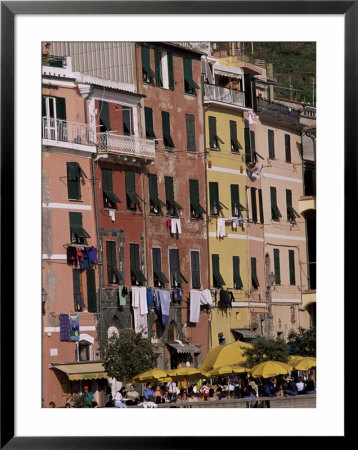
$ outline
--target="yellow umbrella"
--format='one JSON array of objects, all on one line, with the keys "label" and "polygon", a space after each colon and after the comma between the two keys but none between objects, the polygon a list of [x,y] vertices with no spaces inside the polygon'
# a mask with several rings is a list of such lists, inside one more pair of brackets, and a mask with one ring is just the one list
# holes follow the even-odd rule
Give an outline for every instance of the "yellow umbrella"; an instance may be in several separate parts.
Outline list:
[{"label": "yellow umbrella", "polygon": [[247,359],[243,355],[244,350],[252,347],[252,344],[240,341],[235,341],[234,343],[218,346],[211,349],[204,360],[199,369],[202,373],[206,373],[214,369],[227,365],[240,365],[244,363]]},{"label": "yellow umbrella", "polygon": [[190,367],[183,367],[177,369],[167,370],[166,372],[168,376],[175,380],[186,380],[202,378],[203,376],[202,372],[199,369]]},{"label": "yellow umbrella", "polygon": [[292,362],[291,363],[292,366],[294,370],[306,371],[313,367],[316,367],[316,358],[314,357],[301,357]]},{"label": "yellow umbrella", "polygon": [[138,382],[145,382],[154,380],[163,381],[171,381],[169,380],[165,380],[168,378],[167,373],[167,372],[161,369],[155,368],[137,375],[133,378],[133,381]]},{"label": "yellow umbrella", "polygon": [[271,361],[265,361],[256,365],[251,369],[251,373],[253,377],[258,377],[267,378],[275,376],[282,374],[282,375],[286,374],[292,370],[292,366],[286,363],[277,361]]},{"label": "yellow umbrella", "polygon": [[248,368],[243,366],[237,366],[233,365],[231,366],[227,365],[216,369],[214,369],[206,373],[207,376],[211,376],[222,375],[238,373],[246,373],[251,371],[252,370]]}]

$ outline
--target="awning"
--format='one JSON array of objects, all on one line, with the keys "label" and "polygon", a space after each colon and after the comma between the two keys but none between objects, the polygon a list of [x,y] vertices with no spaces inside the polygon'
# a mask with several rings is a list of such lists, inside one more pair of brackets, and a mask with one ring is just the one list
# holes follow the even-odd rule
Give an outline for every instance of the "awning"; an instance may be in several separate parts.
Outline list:
[{"label": "awning", "polygon": [[108,378],[107,374],[101,362],[93,362],[89,363],[85,362],[86,363],[61,364],[52,364],[51,368],[60,370],[68,376],[69,380],[86,380],[97,379]]},{"label": "awning", "polygon": [[228,77],[233,78],[241,79],[244,74],[244,70],[240,67],[234,66],[227,66],[219,64],[214,64],[214,71],[215,75],[220,75]]},{"label": "awning", "polygon": [[243,338],[248,339],[252,339],[256,337],[257,337],[257,333],[249,329],[231,329],[231,332],[239,334],[241,334]]},{"label": "awning", "polygon": [[201,348],[198,346],[190,344],[182,344],[178,342],[167,342],[166,344],[174,349],[179,353],[201,353]]}]

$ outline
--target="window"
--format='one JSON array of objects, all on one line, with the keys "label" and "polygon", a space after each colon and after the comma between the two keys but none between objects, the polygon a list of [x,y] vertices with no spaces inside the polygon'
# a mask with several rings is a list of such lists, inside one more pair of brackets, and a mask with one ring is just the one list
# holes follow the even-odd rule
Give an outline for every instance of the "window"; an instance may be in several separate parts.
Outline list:
[{"label": "window", "polygon": [[133,129],[132,125],[133,121],[132,116],[132,108],[126,106],[122,106],[122,111],[123,131],[123,135],[129,135],[129,136],[133,134]]},{"label": "window", "polygon": [[82,295],[80,269],[73,269],[73,283],[74,303],[74,307],[75,311],[81,311],[81,310],[86,308]]},{"label": "window", "polygon": [[288,250],[289,258],[289,267],[290,281],[290,285],[295,285],[295,261],[294,250]]},{"label": "window", "polygon": [[195,89],[200,89],[200,88],[195,82],[193,79],[192,68],[192,60],[187,58],[183,58],[184,78],[184,89],[186,94],[196,95],[195,94]]},{"label": "window", "polygon": [[201,287],[200,266],[200,252],[198,251],[191,251],[191,272],[192,288],[195,289],[200,289]]},{"label": "window", "polygon": [[256,289],[260,286],[259,283],[257,276],[256,265],[256,258],[251,258],[251,279],[253,288]]},{"label": "window", "polygon": [[193,115],[187,114],[185,115],[186,119],[186,126],[187,146],[187,150],[191,152],[195,152],[196,150],[195,128],[195,116]]},{"label": "window", "polygon": [[231,147],[231,151],[234,153],[240,153],[239,150],[243,148],[242,147],[237,138],[237,122],[235,121],[230,121],[230,133]]},{"label": "window", "polygon": [[170,115],[167,111],[163,111],[161,112],[162,116],[162,129],[163,133],[164,145],[165,147],[174,148],[175,148],[175,146],[171,137],[170,130]]},{"label": "window", "polygon": [[148,177],[149,188],[150,208],[150,213],[153,214],[157,214],[157,215],[161,214],[161,208],[166,205],[165,203],[161,201],[158,197],[158,188],[157,175],[155,174],[149,174]]},{"label": "window", "polygon": [[272,130],[268,130],[268,143],[269,157],[270,159],[274,159],[275,157],[274,136],[274,131]]},{"label": "window", "polygon": [[245,159],[247,164],[249,163],[253,163],[255,160],[255,155],[256,151],[255,146],[255,132],[246,127],[245,129],[244,127],[245,148]]},{"label": "window", "polygon": [[271,215],[272,219],[277,220],[282,217],[277,205],[277,192],[275,187],[270,187],[271,205]]},{"label": "window", "polygon": [[171,53],[165,51],[161,51],[158,49],[154,49],[155,63],[156,86],[165,88],[166,89],[174,89],[173,66],[173,58]]},{"label": "window", "polygon": [[170,278],[171,286],[174,287],[180,287],[183,282],[187,283],[187,281],[181,272],[180,269],[179,250],[177,249],[169,249],[169,253],[170,273]]},{"label": "window", "polygon": [[275,282],[278,286],[279,285],[281,284],[280,273],[280,251],[279,249],[275,249],[273,250],[274,256],[274,266],[275,278]]},{"label": "window", "polygon": [[102,178],[103,198],[104,208],[112,209],[116,209],[116,203],[121,203],[121,202],[118,197],[114,194],[113,190],[112,171],[111,169],[102,169]]},{"label": "window", "polygon": [[143,46],[141,46],[142,69],[142,79],[144,83],[153,84],[153,78],[157,78],[156,77],[155,73],[151,70],[150,63],[150,51],[149,47]]},{"label": "window", "polygon": [[86,268],[87,287],[87,291],[88,311],[91,312],[97,312],[96,293],[95,271],[96,270],[88,268],[87,270]]},{"label": "window", "polygon": [[140,268],[140,263],[139,244],[130,244],[130,259],[131,277],[131,281],[132,285],[137,284],[141,284],[147,281],[143,273]]},{"label": "window", "polygon": [[233,283],[234,289],[242,289],[243,287],[243,285],[240,274],[240,260],[239,256],[233,256]]},{"label": "window", "polygon": [[242,205],[240,204],[239,193],[239,185],[235,184],[231,184],[230,187],[231,193],[232,217],[237,217],[242,216],[242,211],[247,209]]},{"label": "window", "polygon": [[173,178],[171,177],[165,177],[165,183],[166,201],[167,215],[173,217],[178,215],[178,211],[183,209],[174,199],[174,189]]},{"label": "window", "polygon": [[123,278],[117,268],[116,255],[116,242],[112,241],[106,241],[106,247],[107,269],[107,274],[108,284],[119,284],[121,280],[123,282]]},{"label": "window", "polygon": [[286,190],[286,195],[287,215],[287,221],[291,222],[295,222],[296,218],[299,218],[300,216],[295,210],[292,206],[292,191],[287,189]]},{"label": "window", "polygon": [[206,212],[204,208],[200,205],[199,188],[199,184],[198,180],[194,180],[190,179],[189,181],[190,199],[190,214],[191,218],[200,219],[202,219],[202,214],[206,214]]},{"label": "window", "polygon": [[82,222],[82,213],[76,212],[69,212],[70,228],[71,243],[78,244],[83,244],[86,242],[86,238],[90,238],[90,235],[87,233],[83,227]]},{"label": "window", "polygon": [[152,108],[146,107],[145,108],[145,120],[146,134],[146,138],[151,139],[156,139],[155,132],[154,134],[153,117],[153,112]]},{"label": "window", "polygon": [[252,217],[252,221],[255,223],[257,223],[257,210],[256,193],[256,188],[251,188],[251,205]]},{"label": "window", "polygon": [[68,195],[68,199],[73,200],[77,200],[81,199],[81,190],[80,186],[81,174],[82,171],[79,164],[75,162],[66,162],[67,170],[67,181]]},{"label": "window", "polygon": [[109,103],[104,101],[99,101],[99,110],[100,128],[100,132],[106,132],[111,130],[110,124]]},{"label": "window", "polygon": [[220,143],[224,144],[224,143],[219,137],[217,134],[216,123],[216,117],[210,116],[209,117],[209,145],[211,149],[221,150],[220,149]]},{"label": "window", "polygon": [[161,286],[169,282],[169,281],[162,271],[161,260],[161,249],[159,248],[152,248],[153,273],[154,286]]},{"label": "window", "polygon": [[78,360],[81,361],[90,361],[94,359],[93,350],[93,344],[89,343],[85,341],[80,341],[78,345]]},{"label": "window", "polygon": [[290,135],[285,134],[285,155],[286,161],[287,163],[291,163],[291,150]]},{"label": "window", "polygon": [[66,103],[65,98],[60,97],[56,97],[42,96],[42,112],[43,122],[42,137],[46,139],[63,141],[67,141],[67,133],[66,110]]},{"label": "window", "polygon": [[264,224],[264,212],[263,207],[262,190],[260,189],[258,189],[259,201],[260,220],[260,223],[263,224]]},{"label": "window", "polygon": [[225,205],[220,202],[219,197],[219,187],[217,182],[209,182],[209,186],[210,206],[210,214],[213,215],[218,215],[220,210],[224,209],[222,208],[228,209]]},{"label": "window", "polygon": [[125,171],[125,181],[126,189],[127,205],[127,209],[130,210],[135,211],[136,209],[136,205],[140,203],[135,189],[135,172],[133,171]]},{"label": "window", "polygon": [[225,283],[220,273],[220,262],[219,264],[220,259],[219,254],[212,254],[212,262],[213,282],[213,286],[219,288],[226,284]]}]

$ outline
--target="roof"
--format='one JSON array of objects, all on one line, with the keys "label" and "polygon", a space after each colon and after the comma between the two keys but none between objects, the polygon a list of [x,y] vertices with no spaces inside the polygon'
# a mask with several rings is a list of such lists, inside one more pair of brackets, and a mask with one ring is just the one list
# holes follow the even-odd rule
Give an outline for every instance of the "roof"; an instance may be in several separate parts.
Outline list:
[{"label": "roof", "polygon": [[238,333],[242,335],[244,339],[245,338],[249,338],[248,339],[257,337],[257,333],[249,329],[245,329],[235,328],[236,329],[231,329],[232,332]]},{"label": "roof", "polygon": [[167,342],[166,345],[168,345],[173,348],[179,353],[201,353],[201,349],[200,346],[189,344],[185,344],[177,342]]},{"label": "roof", "polygon": [[108,377],[102,364],[102,362],[98,361],[92,361],[90,362],[64,363],[51,364],[51,368],[59,370],[63,372],[68,376],[69,380],[87,380],[94,379],[107,378]]}]

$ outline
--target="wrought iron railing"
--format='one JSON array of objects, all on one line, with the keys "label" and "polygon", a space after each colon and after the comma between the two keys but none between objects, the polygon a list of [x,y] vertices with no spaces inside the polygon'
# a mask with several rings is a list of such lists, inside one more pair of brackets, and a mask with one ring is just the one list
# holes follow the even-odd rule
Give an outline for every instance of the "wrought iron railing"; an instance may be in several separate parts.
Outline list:
[{"label": "wrought iron railing", "polygon": [[98,139],[99,151],[113,153],[121,155],[125,155],[142,158],[151,159],[155,159],[155,140],[139,138],[135,136],[129,136],[116,134],[109,132],[99,133]]},{"label": "wrought iron railing", "polygon": [[274,119],[290,123],[294,123],[298,124],[299,118],[299,111],[290,108],[276,103],[261,99],[257,99],[257,113],[264,116],[267,116]]},{"label": "wrought iron railing", "polygon": [[85,124],[50,118],[44,117],[42,119],[42,138],[45,139],[65,142],[77,144],[88,145],[95,145],[95,137],[93,132],[87,124]]},{"label": "wrought iron railing", "polygon": [[245,97],[244,92],[232,89],[226,88],[221,86],[210,84],[204,84],[204,101],[209,101],[211,100],[234,105],[245,106]]}]

